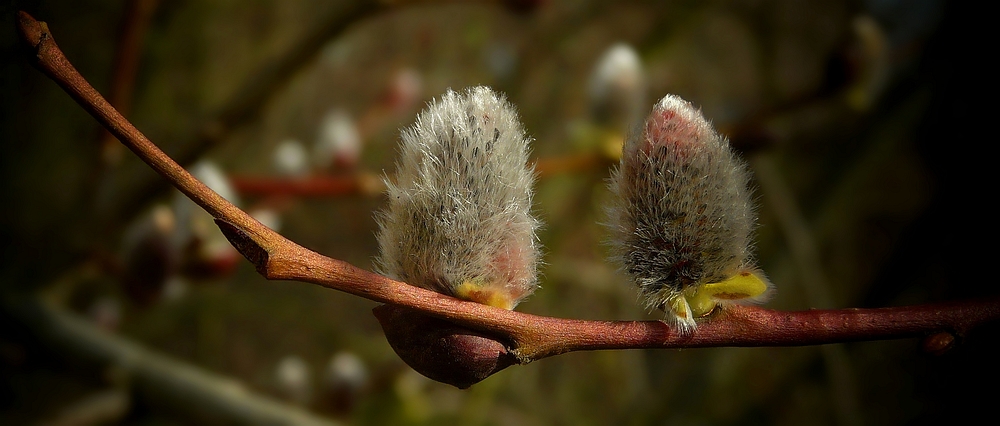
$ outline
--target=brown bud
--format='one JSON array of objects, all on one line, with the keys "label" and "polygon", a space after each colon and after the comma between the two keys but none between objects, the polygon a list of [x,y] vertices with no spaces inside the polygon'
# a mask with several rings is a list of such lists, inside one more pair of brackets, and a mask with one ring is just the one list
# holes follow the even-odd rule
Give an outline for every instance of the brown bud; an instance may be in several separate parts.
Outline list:
[{"label": "brown bud", "polygon": [[404,362],[416,371],[428,378],[464,389],[515,363],[516,359],[507,349],[505,344],[480,332],[461,327],[451,322],[427,316],[413,310],[393,305],[382,305],[373,309],[374,314],[380,323],[391,347]]},{"label": "brown bud", "polygon": [[939,356],[944,354],[954,347],[956,343],[956,338],[951,332],[939,332],[925,338],[922,343],[922,348],[924,352],[932,355]]}]

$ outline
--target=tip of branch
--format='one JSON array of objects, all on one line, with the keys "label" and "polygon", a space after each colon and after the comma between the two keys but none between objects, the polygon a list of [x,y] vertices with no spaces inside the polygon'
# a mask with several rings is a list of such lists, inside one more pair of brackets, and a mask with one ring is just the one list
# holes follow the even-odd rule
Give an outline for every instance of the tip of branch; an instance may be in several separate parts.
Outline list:
[{"label": "tip of branch", "polygon": [[27,47],[32,49],[36,49],[42,41],[49,38],[49,31],[46,23],[38,21],[25,11],[18,11],[18,32],[20,37]]},{"label": "tip of branch", "polygon": [[390,345],[400,358],[416,371],[431,379],[465,389],[497,372],[516,363],[516,357],[508,351],[506,345],[484,334],[464,328],[446,321],[426,316],[412,310],[392,305],[382,305],[373,309],[374,314],[380,323]]}]

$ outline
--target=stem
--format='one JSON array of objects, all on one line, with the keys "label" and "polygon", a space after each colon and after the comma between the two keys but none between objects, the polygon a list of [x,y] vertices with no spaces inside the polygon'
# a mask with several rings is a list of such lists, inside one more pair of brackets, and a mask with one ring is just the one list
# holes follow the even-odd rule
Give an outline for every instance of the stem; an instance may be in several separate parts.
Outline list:
[{"label": "stem", "polygon": [[[244,195],[263,196],[334,197],[338,196],[361,195],[366,196],[379,194],[385,189],[378,176],[366,172],[359,172],[349,175],[315,175],[299,177],[281,177],[236,175],[229,178],[237,192]],[[568,157],[542,158],[535,161],[535,170],[540,179],[560,174],[591,170],[610,162],[603,157],[593,154],[585,154]]]},{"label": "stem", "polygon": [[306,176],[297,178],[260,176],[231,176],[230,179],[236,191],[243,195],[260,196],[279,196],[322,197],[357,195],[367,196],[380,194],[384,189],[382,184],[378,177],[368,173],[358,173],[350,175],[333,176],[323,175]]},{"label": "stem", "polygon": [[[159,0],[128,0],[126,4],[116,51],[109,94],[111,104],[125,116],[131,109],[133,89],[138,71],[138,66],[150,21],[157,8]],[[110,133],[104,130],[99,138],[102,151],[102,159],[107,163],[116,163],[120,156],[121,146],[117,144]]]},{"label": "stem", "polygon": [[1000,319],[1000,299],[876,309],[815,310],[786,312],[746,306],[730,306],[720,310],[691,333],[684,336],[661,321],[590,321],[545,317],[515,312],[457,299],[394,280],[303,248],[264,226],[205,186],[162,152],[109,104],[76,71],[55,44],[46,25],[20,11],[19,30],[33,64],[62,87],[87,111],[145,162],[212,215],[231,242],[268,279],[293,280],[312,283],[387,304],[410,308],[424,314],[487,333],[509,344],[518,361],[523,363],[571,351],[607,349],[711,347],[726,346],[800,346],[853,341],[904,338],[944,332],[962,335],[975,326]]},{"label": "stem", "polygon": [[[222,141],[234,130],[256,118],[264,106],[287,82],[294,73],[310,62],[329,40],[344,32],[354,24],[384,8],[381,2],[368,0],[345,2],[317,25],[311,28],[284,53],[263,64],[241,83],[230,98],[214,113],[204,118],[195,133],[179,144],[174,158],[180,164],[189,165]],[[121,200],[114,208],[114,217],[130,217],[162,191],[159,182],[143,180],[126,184],[120,189],[123,193]]]},{"label": "stem", "polygon": [[538,317],[531,319],[544,323],[545,335],[539,336],[528,356],[535,359],[566,352],[584,350],[646,348],[747,347],[774,346],[800,346],[872,340],[882,340],[926,336],[936,332],[943,332],[963,336],[976,326],[1000,319],[1000,298],[900,307],[865,309],[815,310],[788,312],[749,306],[733,305],[717,312],[689,335],[679,334],[664,323],[656,321],[589,321],[567,320]]},{"label": "stem", "polygon": [[535,170],[539,177],[547,177],[553,175],[589,170],[593,170],[601,166],[609,166],[613,162],[606,157],[592,153],[588,153],[564,157],[546,158],[538,159],[535,164]]}]

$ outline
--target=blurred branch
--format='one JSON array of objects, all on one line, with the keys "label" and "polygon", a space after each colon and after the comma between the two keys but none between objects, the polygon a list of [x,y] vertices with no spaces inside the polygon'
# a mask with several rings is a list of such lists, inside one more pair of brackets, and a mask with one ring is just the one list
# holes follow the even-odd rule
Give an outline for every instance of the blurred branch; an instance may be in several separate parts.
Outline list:
[{"label": "blurred branch", "polygon": [[[331,421],[316,417],[304,411],[253,394],[236,381],[207,372],[150,351],[140,346],[100,330],[84,320],[33,299],[8,300],[0,301],[5,311],[12,313],[20,323],[27,327],[40,343],[54,353],[73,356],[75,360],[94,363],[118,369],[125,373],[132,388],[145,400],[190,418],[213,424],[320,425],[335,425]],[[89,401],[87,411],[74,414],[78,420],[81,415],[93,416],[95,409],[106,415],[126,402],[109,397],[99,400]]]},{"label": "blurred branch", "polygon": [[73,403],[59,411],[53,419],[40,423],[45,426],[72,426],[108,424],[121,422],[122,418],[127,414],[131,403],[130,396],[126,391],[119,389],[112,389],[99,392]]},{"label": "blurred branch", "polygon": [[380,194],[384,188],[380,179],[369,173],[355,173],[357,174],[332,176],[328,175],[317,175],[302,177],[241,176],[243,175],[229,176],[235,190],[242,195],[263,196],[279,195],[286,196],[320,197],[335,196],[358,195],[368,196]]},{"label": "blurred branch", "polygon": [[[117,45],[109,90],[109,102],[125,116],[130,111],[137,72],[140,58],[150,21],[158,6],[159,0],[127,0]],[[108,164],[115,164],[120,159],[122,146],[116,143],[113,136],[103,128],[100,140],[103,161]]]},{"label": "blurred branch", "polygon": [[535,163],[535,170],[539,177],[542,178],[554,175],[584,171],[594,170],[601,166],[609,166],[617,162],[605,156],[595,153],[586,153],[562,157],[539,158]]},{"label": "blurred branch", "polygon": [[[262,225],[202,184],[150,142],[95,91],[62,54],[45,25],[22,11],[19,16],[19,29],[31,62],[60,86],[123,143],[182,192],[215,217],[218,225],[237,249],[268,279],[292,280],[313,283],[391,305],[375,310],[390,342],[404,360],[426,376],[464,388],[514,363],[526,363],[546,357],[577,350],[730,346],[793,346],[922,336],[939,332],[953,333],[960,338],[977,325],[1000,319],[1000,299],[880,309],[815,310],[796,312],[783,312],[755,307],[731,306],[721,309],[690,334],[681,334],[661,321],[587,321],[536,316],[465,301],[399,282],[304,248]],[[417,333],[398,333],[393,324],[416,325],[422,317],[428,330]]]},{"label": "blurred branch", "polygon": [[[235,190],[242,195],[259,196],[280,196],[321,197],[359,195],[368,196],[381,194],[385,187],[378,176],[366,172],[347,175],[313,175],[301,177],[232,175],[230,179]],[[611,160],[598,154],[581,154],[573,156],[538,159],[535,163],[535,170],[540,178],[561,174],[594,170],[599,166],[606,166],[612,164]]]},{"label": "blurred branch", "polygon": [[[809,307],[830,308],[836,305],[821,261],[817,242],[792,192],[771,156],[763,153],[751,159],[753,168],[762,192],[776,218],[793,259],[796,265]],[[832,385],[834,401],[838,416],[839,423],[843,425],[861,425],[862,421],[857,385],[850,360],[843,345],[823,345],[821,351],[826,367],[828,377]]]},{"label": "blurred branch", "polygon": [[[191,164],[220,142],[234,130],[255,118],[266,103],[289,79],[292,75],[310,61],[330,39],[342,33],[353,24],[377,11],[380,3],[372,0],[358,0],[347,2],[309,31],[285,53],[264,64],[247,78],[215,114],[203,120],[192,137],[180,145],[180,150],[174,156],[179,164]],[[158,194],[159,181],[140,181],[134,183],[122,196],[123,201],[117,208],[116,217],[128,217]]]}]

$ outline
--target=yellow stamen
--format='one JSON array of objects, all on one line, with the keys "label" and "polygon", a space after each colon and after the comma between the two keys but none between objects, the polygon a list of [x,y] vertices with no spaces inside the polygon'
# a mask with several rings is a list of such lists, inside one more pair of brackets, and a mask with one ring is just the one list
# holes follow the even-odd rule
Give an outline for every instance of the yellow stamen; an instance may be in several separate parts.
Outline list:
[{"label": "yellow stamen", "polygon": [[689,289],[684,293],[692,312],[696,316],[703,316],[710,313],[720,301],[748,299],[762,295],[767,289],[765,281],[751,271],[744,271],[720,282],[703,284]]},{"label": "yellow stamen", "polygon": [[457,297],[479,303],[509,310],[513,308],[512,300],[505,294],[477,279],[465,280],[462,284],[458,285],[455,291]]}]

